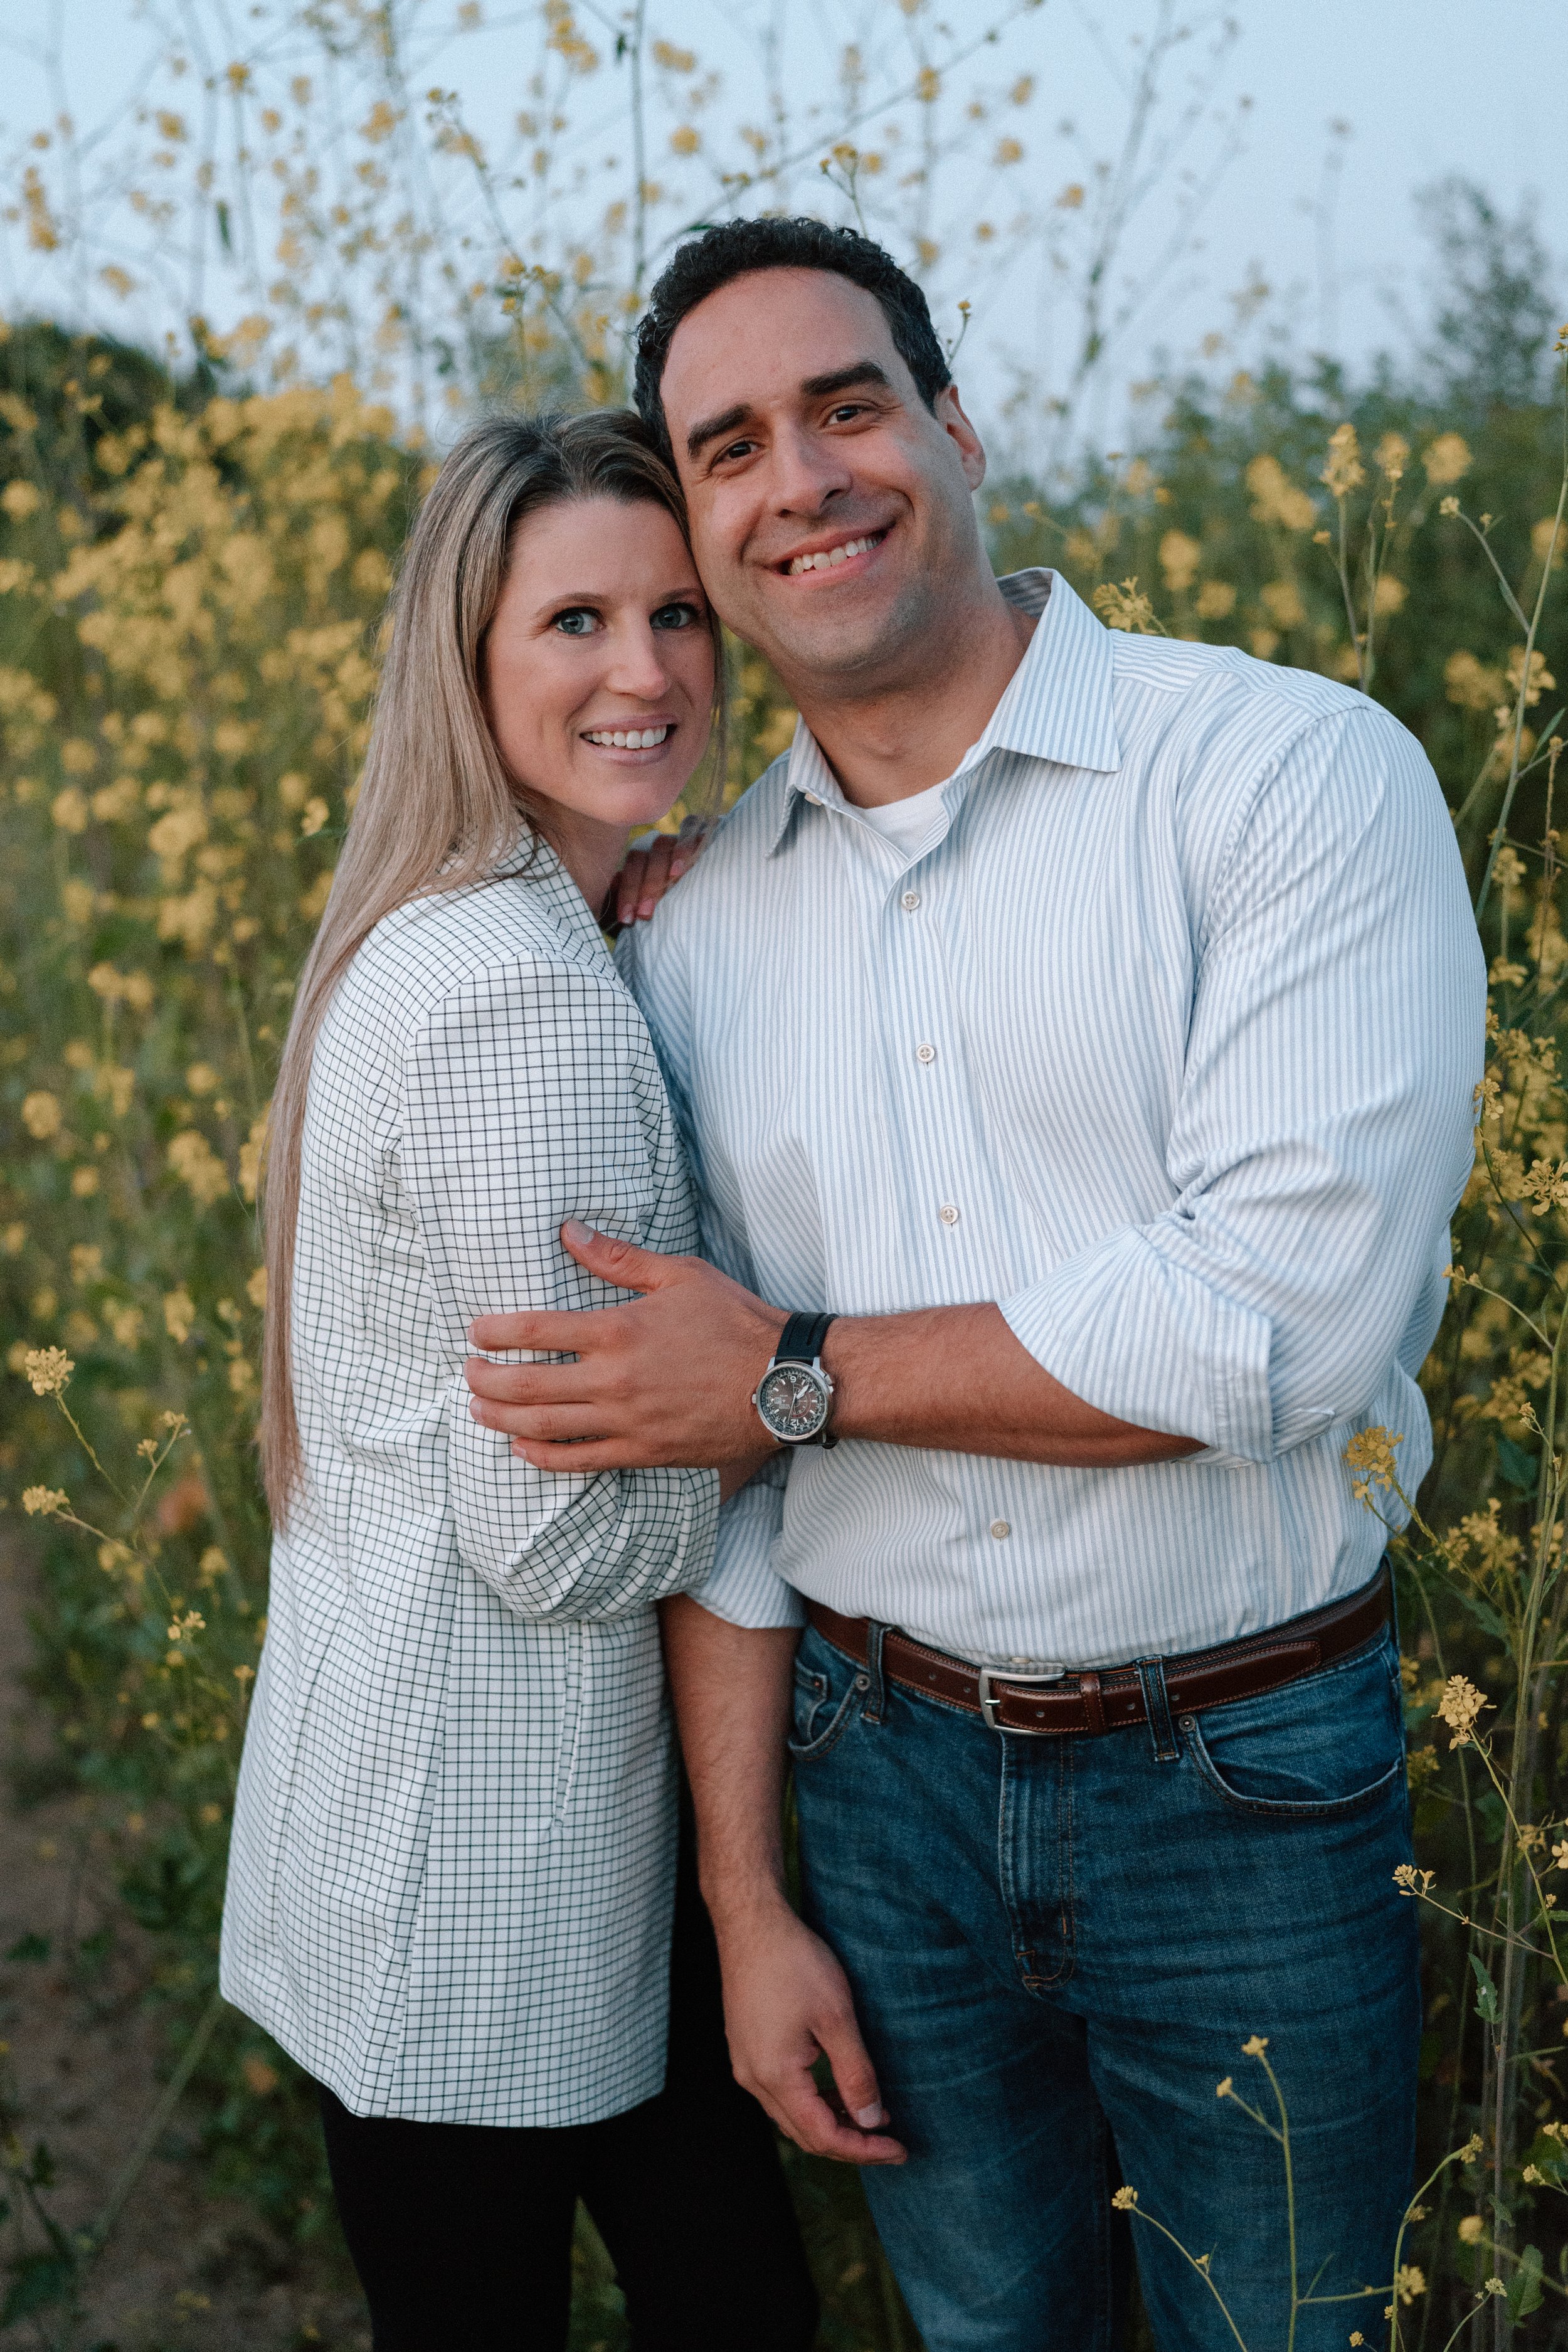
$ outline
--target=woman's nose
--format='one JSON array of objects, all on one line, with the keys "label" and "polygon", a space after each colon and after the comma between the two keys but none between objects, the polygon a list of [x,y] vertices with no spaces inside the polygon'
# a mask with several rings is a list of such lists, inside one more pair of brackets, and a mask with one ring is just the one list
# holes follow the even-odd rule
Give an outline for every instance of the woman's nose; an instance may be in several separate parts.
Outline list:
[{"label": "woman's nose", "polygon": [[650,629],[626,633],[616,646],[605,683],[613,690],[648,701],[659,699],[668,690],[670,675],[655,635]]}]

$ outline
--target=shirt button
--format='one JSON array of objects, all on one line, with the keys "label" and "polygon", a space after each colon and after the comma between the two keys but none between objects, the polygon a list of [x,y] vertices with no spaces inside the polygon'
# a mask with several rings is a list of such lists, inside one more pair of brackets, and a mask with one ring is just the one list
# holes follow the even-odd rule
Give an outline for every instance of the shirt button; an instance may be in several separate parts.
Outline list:
[{"label": "shirt button", "polygon": [[933,1063],[936,1058],[936,1048],[929,1043],[922,1043],[916,1048],[916,1057],[918,1062],[924,1066]]},{"label": "shirt button", "polygon": [[939,1212],[941,1220],[949,1226],[954,1225],[959,1222],[960,1213],[959,1209],[952,1203],[946,1203],[942,1206]]},{"label": "shirt button", "polygon": [[991,1522],[989,1531],[993,1538],[1000,1540],[1008,1538],[1011,1533],[1010,1522],[998,1517]]},{"label": "shirt button", "polygon": [[910,914],[916,911],[921,904],[919,891],[908,890],[901,896],[900,904],[903,910]]},{"label": "shirt button", "polygon": [[819,796],[813,792],[805,791],[803,795],[806,802],[815,806],[824,805]]}]

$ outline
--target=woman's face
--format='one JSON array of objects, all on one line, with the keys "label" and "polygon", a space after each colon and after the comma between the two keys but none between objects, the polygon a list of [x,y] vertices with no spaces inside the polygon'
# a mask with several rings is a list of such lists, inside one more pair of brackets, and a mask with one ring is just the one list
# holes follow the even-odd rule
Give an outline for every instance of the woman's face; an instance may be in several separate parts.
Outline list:
[{"label": "woman's face", "polygon": [[604,826],[620,835],[661,819],[682,793],[707,746],[714,687],[714,660],[704,598],[689,550],[674,519],[658,505],[604,497],[559,502],[524,519],[515,532],[509,567],[485,644],[485,701],[494,740],[510,775],[536,805],[546,833],[570,839]]}]

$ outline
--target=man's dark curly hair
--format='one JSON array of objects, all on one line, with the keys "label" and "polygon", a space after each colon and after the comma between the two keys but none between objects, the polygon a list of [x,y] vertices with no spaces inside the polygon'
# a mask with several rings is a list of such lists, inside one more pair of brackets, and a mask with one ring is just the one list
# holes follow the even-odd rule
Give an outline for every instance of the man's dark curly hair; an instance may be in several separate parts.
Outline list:
[{"label": "man's dark curly hair", "polygon": [[806,217],[763,217],[716,224],[679,247],[654,287],[637,332],[635,390],[636,406],[667,457],[672,455],[660,388],[671,342],[679,322],[706,298],[742,275],[772,268],[813,268],[838,274],[874,297],[885,316],[893,343],[928,408],[952,380],[922,291],[882,247],[857,232]]}]

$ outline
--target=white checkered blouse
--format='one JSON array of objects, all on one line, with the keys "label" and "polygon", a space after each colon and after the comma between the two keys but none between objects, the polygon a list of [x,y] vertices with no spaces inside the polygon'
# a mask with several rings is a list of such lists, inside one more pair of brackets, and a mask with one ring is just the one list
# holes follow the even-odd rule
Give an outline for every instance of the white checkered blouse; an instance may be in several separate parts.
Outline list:
[{"label": "white checkered blouse", "polygon": [[339,985],[316,1046],[305,1129],[294,1304],[295,1385],[308,1475],[302,1504],[274,1546],[269,1621],[242,1764],[223,1937],[222,1990],[356,2113],[499,2126],[565,2126],[604,2118],[658,2093],[663,2078],[675,1822],[673,1755],[653,1602],[701,1582],[711,1559],[718,1483],[710,1471],[660,1470],[578,1476],[536,1472],[470,1418],[462,1374],[468,1321],[482,1311],[604,1306],[617,1297],[567,1257],[557,1233],[566,1216],[664,1252],[691,1249],[696,1233],[680,1153],[648,1035],[571,879],[542,852],[530,871],[407,907],[379,925]]}]

